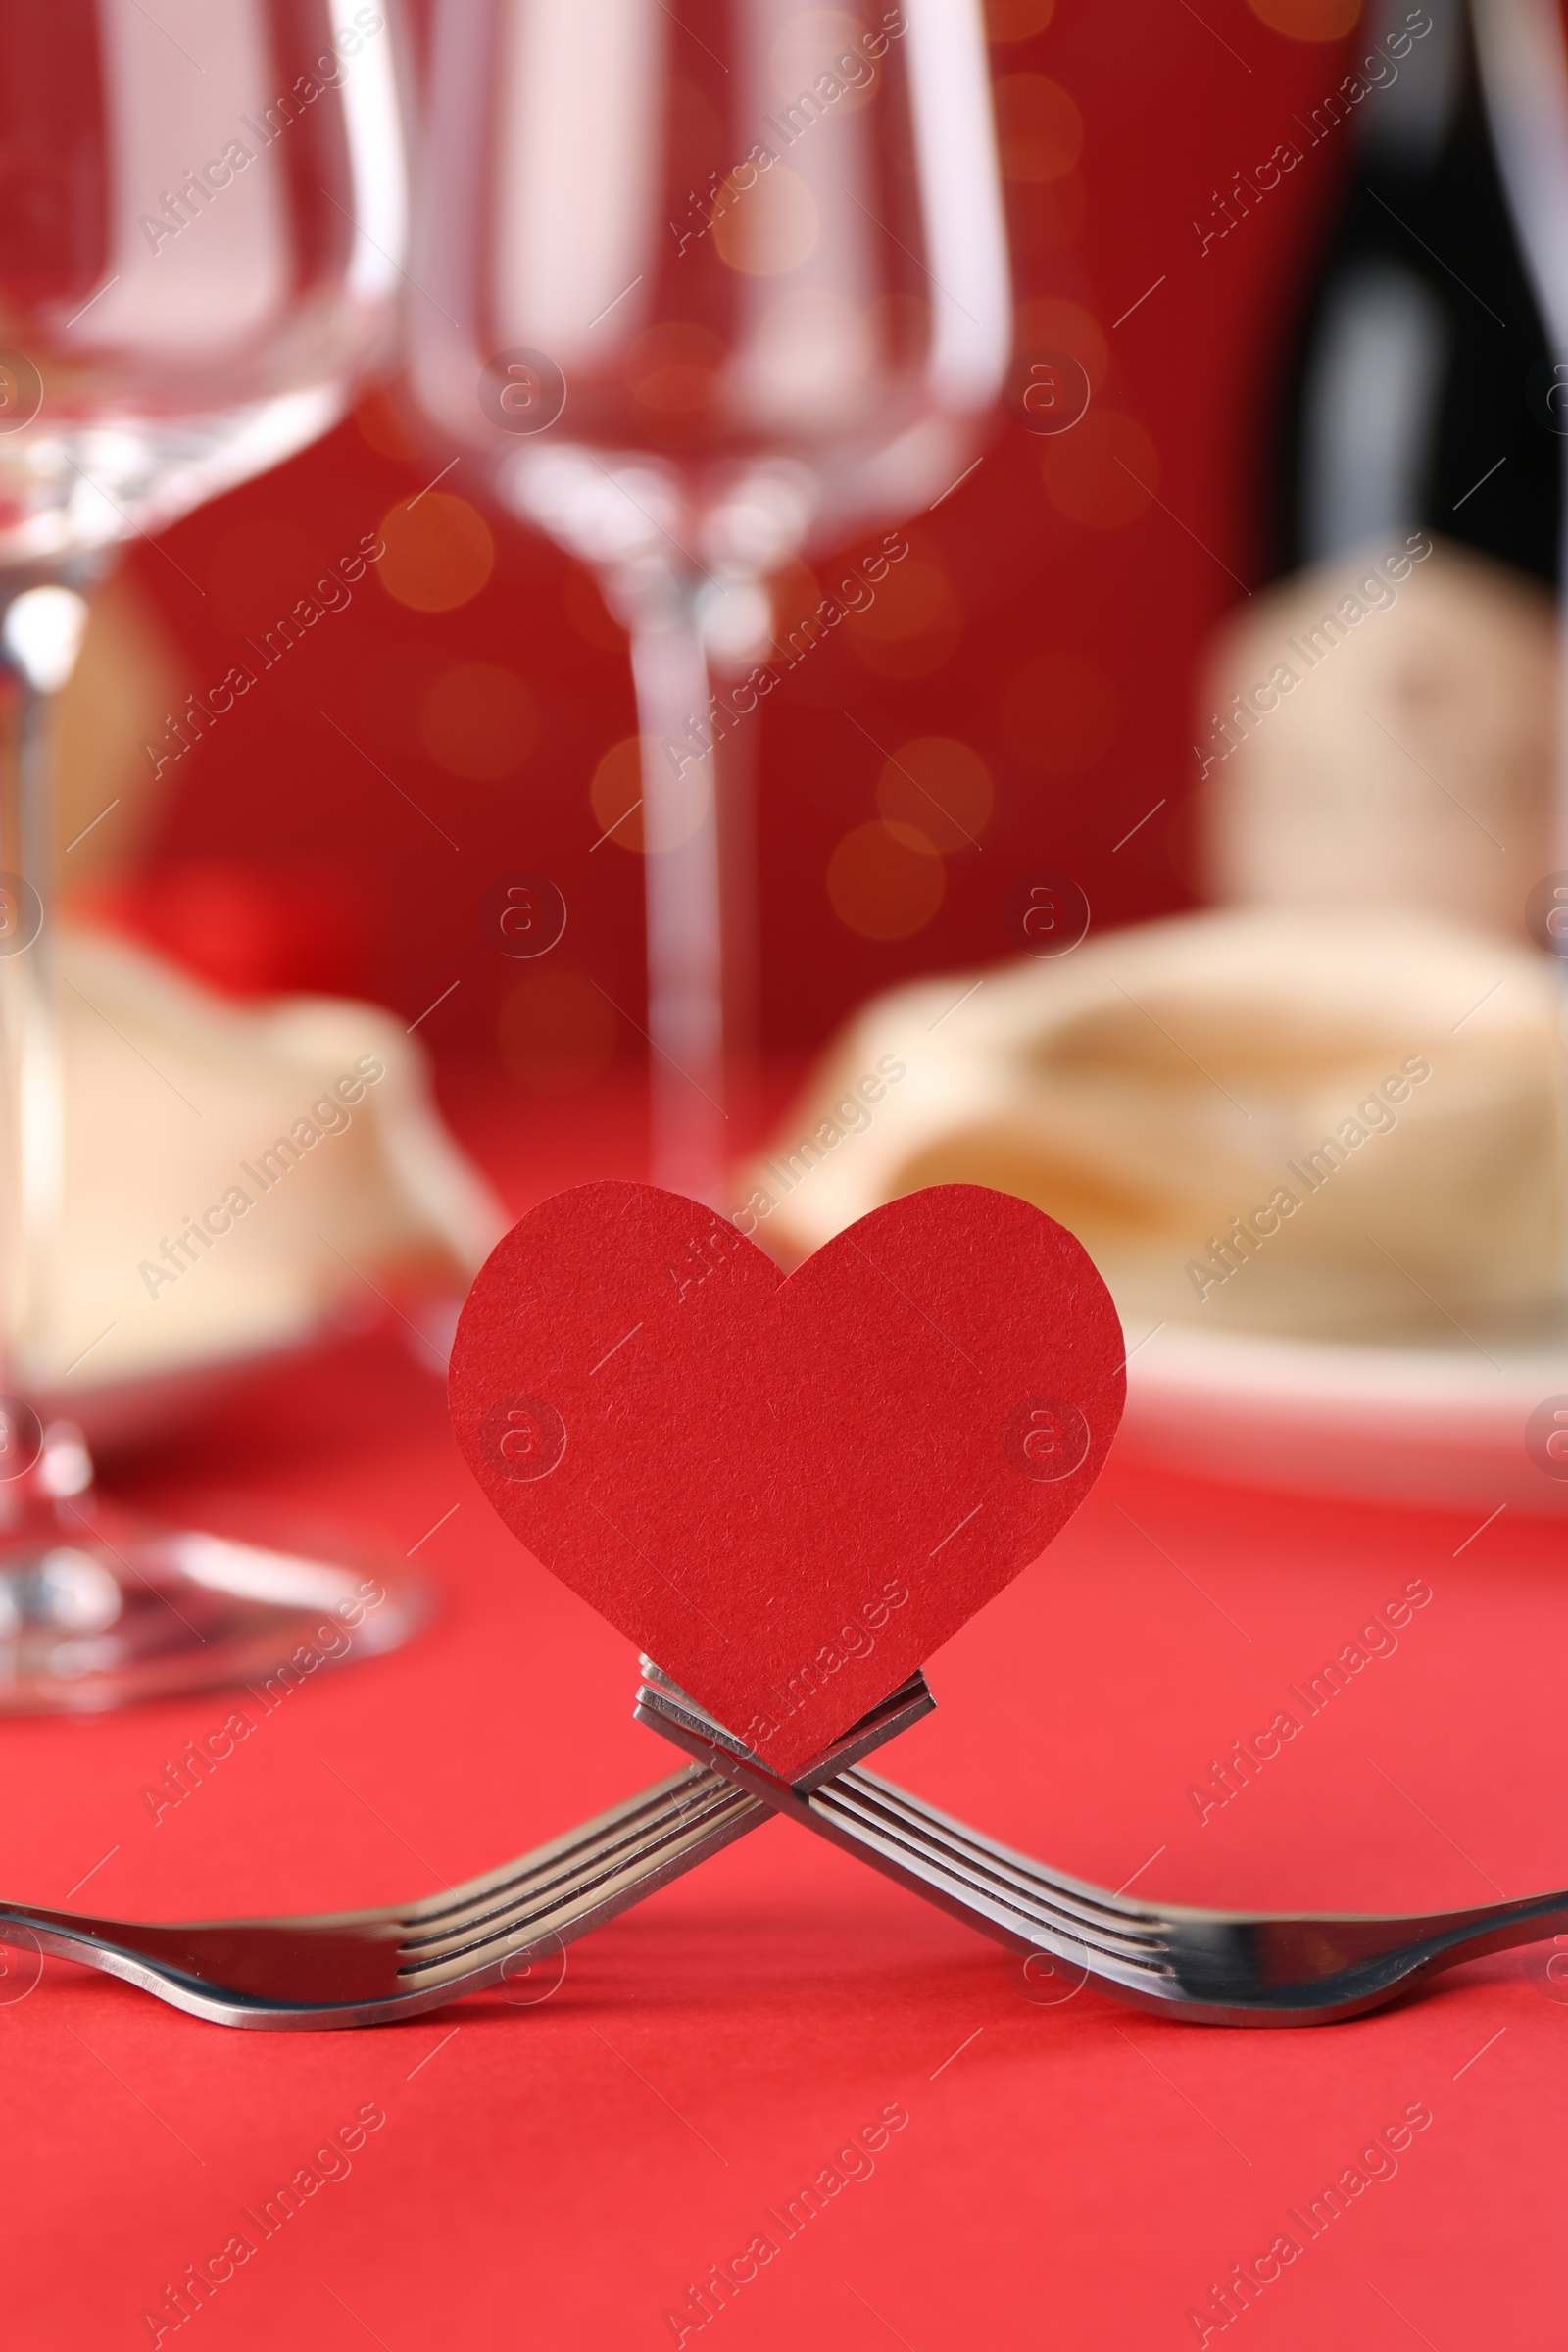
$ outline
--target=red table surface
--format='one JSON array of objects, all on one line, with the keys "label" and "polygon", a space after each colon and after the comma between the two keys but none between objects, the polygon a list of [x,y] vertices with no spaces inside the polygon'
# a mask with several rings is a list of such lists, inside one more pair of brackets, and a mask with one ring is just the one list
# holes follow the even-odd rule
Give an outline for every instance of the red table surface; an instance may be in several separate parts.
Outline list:
[{"label": "red table surface", "polygon": [[[533,2007],[484,1995],[399,2027],[293,2036],[220,2030],[60,1962],[1,2016],[8,2345],[104,2348],[153,2340],[141,2314],[212,2255],[363,2106],[386,2121],[165,2343],[232,2347],[659,2346],[692,2284],[734,2257],[890,2106],[908,2119],[700,2332],[743,2348],[1171,2347],[1199,2340],[1188,2312],[1285,2230],[1304,2247],[1225,2331],[1257,2347],[1562,2344],[1563,2166],[1555,2099],[1568,2074],[1568,2022],[1536,1950],[1467,1966],[1400,2009],[1334,2028],[1256,2034],[1168,2024],[1085,1990],[1059,2007],[1034,2004],[1016,1960],[792,1825],[776,1821],[569,1951],[560,1990]],[[877,1760],[887,1774],[1012,1843],[1102,1884],[1201,1903],[1380,1910],[1465,1905],[1568,1881],[1560,1694],[1568,1597],[1560,1529],[1506,1513],[1469,1543],[1477,1519],[1290,1499],[1137,1474],[1115,1464],[1057,1544],[931,1663],[939,1710]],[[419,1894],[505,1859],[674,1768],[674,1752],[630,1720],[635,1660],[626,1643],[515,1546],[467,1479],[447,1428],[440,1386],[385,1334],[346,1342],[146,1462],[121,1490],[161,1510],[331,1516],[405,1554],[416,1544],[443,1597],[440,1617],[400,1654],[317,1679],[156,1826],[140,1793],[185,1741],[223,1721],[220,1692],[89,1721],[19,1721],[3,1727],[5,1892],[52,1906],[106,1855],[76,1899],[111,1914],[176,1917],[342,1907]],[[540,1127],[469,1096],[459,1116],[517,1205],[585,1172],[635,1172],[638,1128],[611,1099]],[[1201,1824],[1187,1791],[1413,1578],[1433,1599],[1239,1796]],[[1292,2219],[1416,2103],[1432,2122],[1311,2240]],[[854,1545],[827,1509],[823,1541]]]}]

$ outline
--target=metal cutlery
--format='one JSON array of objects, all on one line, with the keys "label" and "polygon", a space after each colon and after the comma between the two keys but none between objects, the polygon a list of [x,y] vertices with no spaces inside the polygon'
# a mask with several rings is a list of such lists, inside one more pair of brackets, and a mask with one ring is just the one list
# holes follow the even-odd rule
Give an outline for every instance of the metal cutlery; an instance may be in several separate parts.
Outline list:
[{"label": "metal cutlery", "polygon": [[861,1760],[935,1704],[918,1673],[794,1780],[786,1783],[646,1660],[636,1715],[693,1757],[686,1768],[518,1859],[449,1889],[403,1904],[333,1914],[167,1924],[122,1922],[20,1905],[0,1905],[0,1937],[115,1974],[192,2015],[230,2026],[298,2031],[366,2025],[433,2009],[473,1990],[511,1984],[529,2000],[564,1945],[688,1871],[779,1812],[1023,1957],[1026,1992],[1062,2001],[1086,1984],[1139,2007],[1191,2022],[1262,2027],[1327,2023],[1366,2013],[1457,1962],[1568,1932],[1568,1890],[1427,1916],[1252,1914],[1142,1902],[1049,1869],[861,1768]]}]

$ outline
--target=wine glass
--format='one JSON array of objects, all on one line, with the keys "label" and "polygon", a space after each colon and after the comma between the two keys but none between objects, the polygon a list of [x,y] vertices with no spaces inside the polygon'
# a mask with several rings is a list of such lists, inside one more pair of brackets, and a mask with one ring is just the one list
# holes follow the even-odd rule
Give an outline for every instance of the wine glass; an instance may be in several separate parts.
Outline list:
[{"label": "wine glass", "polygon": [[[407,198],[389,0],[55,0],[37,8],[0,7],[0,685],[8,730],[0,807],[0,1102],[4,1114],[0,1436],[0,1708],[96,1706],[267,1670],[303,1629],[354,1599],[354,1578],[328,1563],[119,1520],[91,1497],[91,1461],[68,1410],[59,1304],[63,1125],[54,964],[56,883],[51,860],[50,698],[70,675],[86,615],[85,594],[116,550],[298,450],[332,424],[387,322],[405,242]],[[411,1623],[409,1592],[383,1589],[361,1646],[384,1647]]]},{"label": "wine glass", "polygon": [[[767,578],[788,561],[933,503],[963,475],[1005,371],[1011,332],[1008,276],[980,0],[867,0],[867,11],[764,0],[434,0],[430,94],[406,324],[409,387],[427,419],[479,461],[493,497],[596,567],[609,604],[629,630],[640,725],[655,1180],[717,1205],[724,1167],[723,863],[714,749],[775,682],[763,663],[722,707],[710,705],[709,663],[753,661],[768,646]],[[747,813],[732,789],[722,817],[742,834]],[[836,624],[824,599],[814,634]]]}]

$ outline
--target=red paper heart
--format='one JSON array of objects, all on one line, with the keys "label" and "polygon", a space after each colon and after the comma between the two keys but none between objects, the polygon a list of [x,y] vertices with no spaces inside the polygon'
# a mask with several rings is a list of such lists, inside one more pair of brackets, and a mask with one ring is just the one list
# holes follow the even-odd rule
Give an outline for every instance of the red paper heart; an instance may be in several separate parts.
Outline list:
[{"label": "red paper heart", "polygon": [[1087,1252],[1069,1232],[1024,1201],[980,1187],[947,1184],[907,1196],[860,1220],[789,1275],[712,1210],[649,1186],[605,1181],[555,1196],[514,1225],[478,1273],[459,1324],[450,1372],[453,1423],[466,1460],[500,1515],[529,1549],[783,1775],[793,1774],[896,1687],[1040,1553],[1077,1508],[1100,1471],[1123,1410],[1125,1345],[1114,1306]]}]

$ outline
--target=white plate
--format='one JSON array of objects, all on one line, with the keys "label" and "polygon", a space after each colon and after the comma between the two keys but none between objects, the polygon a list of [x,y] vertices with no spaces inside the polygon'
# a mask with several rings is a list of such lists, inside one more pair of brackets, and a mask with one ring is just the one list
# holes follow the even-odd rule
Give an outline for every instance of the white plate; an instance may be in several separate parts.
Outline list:
[{"label": "white plate", "polygon": [[1143,1340],[1129,1331],[1128,1402],[1118,1446],[1124,1457],[1184,1474],[1260,1488],[1490,1512],[1502,1505],[1536,1514],[1568,1513],[1568,1460],[1561,1479],[1540,1470],[1525,1448],[1525,1424],[1538,1405],[1568,1393],[1568,1328],[1527,1348],[1488,1341],[1486,1348],[1456,1339],[1453,1347],[1385,1347],[1201,1332],[1171,1323]]}]

